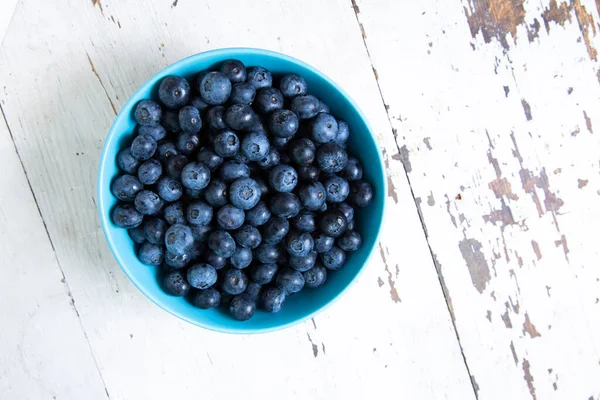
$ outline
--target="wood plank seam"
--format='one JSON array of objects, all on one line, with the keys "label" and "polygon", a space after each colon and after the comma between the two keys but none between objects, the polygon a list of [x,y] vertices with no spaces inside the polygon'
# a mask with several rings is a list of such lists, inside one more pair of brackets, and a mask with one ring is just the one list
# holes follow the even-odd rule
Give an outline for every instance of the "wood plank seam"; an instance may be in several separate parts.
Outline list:
[{"label": "wood plank seam", "polygon": [[[425,239],[433,262],[436,270],[441,289],[443,293],[447,308],[450,315],[453,328],[455,333],[462,358],[476,399],[478,399],[478,387],[471,372],[464,352],[459,333],[457,329],[453,310],[450,302],[450,298],[437,258],[433,252],[428,236],[426,227],[421,210],[410,181],[410,177],[404,164],[404,158],[401,159],[409,186],[410,192],[417,209],[420,222],[425,235]],[[385,101],[378,77],[377,71],[373,63],[366,40],[366,33],[359,16],[360,10],[355,0],[351,0],[351,5],[362,35],[362,39],[375,79],[379,94],[385,109],[385,112],[399,155],[402,151],[397,140],[392,123],[388,108]]]},{"label": "wood plank seam", "polygon": [[86,342],[89,348],[94,363],[108,399],[110,399],[109,393],[98,363],[86,331],[84,327],[78,310],[75,304],[75,300],[72,293],[61,264],[56,252],[54,244],[47,227],[47,225],[41,210],[22,159],[18,149],[4,110],[0,103],[0,111],[10,136],[16,154],[26,179],[30,191],[44,228],[47,237],[51,247],[63,281],[66,287],[70,305],[75,313]]}]

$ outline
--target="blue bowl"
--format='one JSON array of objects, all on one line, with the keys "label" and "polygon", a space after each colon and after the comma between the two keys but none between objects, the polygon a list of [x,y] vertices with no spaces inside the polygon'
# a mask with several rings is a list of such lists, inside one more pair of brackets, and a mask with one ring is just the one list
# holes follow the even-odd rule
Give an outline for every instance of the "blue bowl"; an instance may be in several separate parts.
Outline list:
[{"label": "blue bowl", "polygon": [[[377,143],[365,116],[345,92],[329,78],[314,68],[294,58],[274,52],[259,49],[241,48],[231,48],[211,51],[191,56],[173,64],[155,75],[134,93],[118,115],[110,130],[100,159],[98,179],[98,206],[103,229],[111,251],[125,273],[143,294],[163,309],[188,322],[212,330],[230,333],[257,333],[278,330],[303,321],[314,316],[338,299],[356,279],[367,263],[377,242],[382,224],[387,190],[384,167]],[[364,169],[364,178],[373,185],[375,196],[372,204],[357,212],[356,228],[363,238],[362,248],[349,255],[346,265],[341,271],[330,273],[325,286],[315,290],[307,289],[287,299],[282,311],[274,314],[258,311],[250,321],[239,322],[231,318],[224,309],[202,310],[193,306],[186,299],[171,296],[164,292],[158,279],[159,269],[142,264],[137,258],[134,246],[126,230],[115,226],[111,219],[111,211],[117,202],[110,190],[111,181],[120,174],[116,161],[117,152],[131,142],[136,124],[133,117],[134,106],[142,99],[155,98],[158,84],[166,75],[179,75],[191,79],[198,71],[216,67],[223,61],[230,58],[238,59],[248,66],[263,66],[275,74],[296,73],[306,78],[310,93],[320,98],[330,106],[332,115],[348,122],[350,129],[349,152],[360,160]]]}]

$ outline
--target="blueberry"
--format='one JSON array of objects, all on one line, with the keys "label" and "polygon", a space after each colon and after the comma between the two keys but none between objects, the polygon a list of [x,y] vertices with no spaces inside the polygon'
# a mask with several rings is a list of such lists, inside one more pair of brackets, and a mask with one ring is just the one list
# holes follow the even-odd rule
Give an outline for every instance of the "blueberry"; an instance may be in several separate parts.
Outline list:
[{"label": "blueberry", "polygon": [[258,161],[266,157],[270,149],[270,145],[269,140],[265,134],[253,132],[244,137],[241,143],[241,152],[251,161]]},{"label": "blueberry", "polygon": [[196,264],[188,269],[187,274],[187,280],[192,287],[199,289],[207,289],[216,283],[217,279],[217,273],[214,267],[208,264]]},{"label": "blueberry", "polygon": [[348,183],[344,178],[337,176],[333,176],[325,181],[324,185],[326,193],[327,201],[331,203],[339,203],[344,201],[348,196],[350,191],[350,187]]},{"label": "blueberry", "polygon": [[245,214],[243,210],[234,206],[230,204],[226,204],[226,205],[220,208],[217,213],[217,221],[220,227],[227,230],[233,230],[237,229],[243,225],[245,218]]},{"label": "blueberry", "polygon": [[195,107],[198,111],[202,112],[206,110],[211,106],[203,100],[201,96],[196,94],[197,95],[193,95],[190,97],[189,104],[193,107]]},{"label": "blueberry", "polygon": [[207,225],[193,225],[191,226],[192,232],[195,242],[206,242],[208,239],[209,234],[214,230],[214,227],[209,224]]},{"label": "blueberry", "polygon": [[163,281],[163,285],[166,292],[171,295],[180,297],[185,295],[190,291],[190,286],[187,281],[183,273],[177,269],[166,274]]},{"label": "blueberry", "polygon": [[280,311],[285,301],[286,296],[285,292],[277,287],[270,286],[263,289],[260,300],[260,304],[261,308],[268,312],[275,313]]},{"label": "blueberry", "polygon": [[170,177],[161,177],[157,183],[157,187],[158,195],[164,200],[168,202],[172,202],[176,201],[182,197],[183,193],[183,189],[181,183],[174,179]]},{"label": "blueberry", "polygon": [[319,98],[319,103],[318,112],[321,113],[329,113],[330,111],[330,109],[328,105],[320,99]]},{"label": "blueberry", "polygon": [[255,113],[249,105],[245,104],[236,103],[231,105],[226,111],[224,115],[225,121],[226,123],[231,129],[247,131],[251,128],[254,122],[255,117]]},{"label": "blueberry", "polygon": [[311,122],[311,137],[315,142],[320,143],[326,143],[330,142],[334,140],[337,134],[338,129],[338,125],[336,119],[329,114],[322,112],[317,115]]},{"label": "blueberry", "polygon": [[282,152],[284,151],[280,152],[280,163],[283,164],[291,164],[292,162],[292,161],[287,152]]},{"label": "blueberry", "polygon": [[231,235],[227,232],[222,230],[217,230],[210,233],[208,240],[208,246],[217,256],[228,258],[232,256],[235,251],[236,247],[235,242]]},{"label": "blueberry", "polygon": [[279,192],[291,192],[296,186],[298,182],[298,176],[296,170],[292,167],[288,165],[278,165],[271,169],[269,176],[269,183],[271,187],[275,190]]},{"label": "blueberry", "polygon": [[262,239],[261,234],[258,229],[250,225],[244,225],[234,233],[234,237],[238,245],[246,248],[253,249],[257,247],[261,243]]},{"label": "blueberry", "polygon": [[200,140],[199,136],[195,133],[188,132],[184,132],[179,135],[176,140],[176,146],[178,150],[181,154],[188,155],[192,154],[198,148],[200,144]]},{"label": "blueberry", "polygon": [[208,147],[204,147],[199,150],[197,157],[197,161],[205,165],[212,171],[221,165],[223,161],[223,158],[215,153]]},{"label": "blueberry", "polygon": [[261,195],[261,191],[257,182],[250,178],[237,178],[231,185],[229,189],[229,199],[233,206],[243,210],[248,210],[254,207],[259,202]]},{"label": "blueberry", "polygon": [[238,153],[240,145],[240,141],[237,135],[233,131],[227,130],[223,130],[215,136],[213,141],[214,149],[215,153],[222,157],[233,157]]},{"label": "blueberry", "polygon": [[316,230],[317,220],[316,216],[312,211],[303,210],[293,219],[292,223],[295,228],[300,231],[305,232],[312,232]]},{"label": "blueberry", "polygon": [[280,258],[282,254],[281,249],[278,245],[270,244],[263,242],[256,248],[255,252],[255,256],[260,262],[265,264],[276,263]]},{"label": "blueberry", "polygon": [[272,87],[272,76],[269,71],[262,67],[251,67],[247,69],[247,81],[254,86],[257,90],[261,88]]},{"label": "blueberry", "polygon": [[111,186],[111,190],[113,194],[120,200],[129,202],[133,202],[139,192],[143,190],[143,186],[141,182],[135,177],[131,175],[126,174],[120,176],[114,180]]},{"label": "blueberry", "polygon": [[128,230],[129,235],[134,243],[139,244],[145,243],[146,239],[144,233],[143,225]]},{"label": "blueberry", "polygon": [[317,211],[317,212],[322,213],[323,213],[328,210],[328,207],[327,202],[324,202],[320,209],[318,210]]},{"label": "blueberry", "polygon": [[134,113],[134,117],[137,123],[143,126],[155,126],[159,124],[161,120],[162,116],[162,110],[160,105],[150,100],[142,100],[136,105]]},{"label": "blueberry", "polygon": [[181,127],[179,121],[178,112],[173,110],[166,110],[163,114],[163,118],[161,124],[168,132],[177,133],[181,132]]},{"label": "blueberry", "polygon": [[347,252],[357,251],[362,245],[362,239],[359,233],[354,231],[346,231],[342,236],[337,239],[336,243],[338,247]]},{"label": "blueberry", "polygon": [[226,293],[232,295],[237,295],[244,292],[246,288],[248,283],[248,279],[246,275],[242,270],[236,268],[232,268],[227,270],[223,273],[222,290]]},{"label": "blueberry", "polygon": [[280,243],[289,232],[289,223],[287,219],[280,217],[273,216],[263,225],[262,230],[262,235],[264,243],[275,244]]},{"label": "blueberry", "polygon": [[210,108],[209,108],[206,114],[205,118],[207,126],[214,131],[219,131],[227,128],[224,117],[225,108],[221,106],[215,106]]},{"label": "blueberry", "polygon": [[320,105],[318,100],[315,96],[309,95],[301,95],[294,97],[291,103],[291,110],[301,119],[308,119],[312,118],[318,114]]},{"label": "blueberry", "polygon": [[278,270],[277,264],[273,263],[269,263],[267,264],[260,264],[253,266],[250,270],[250,278],[255,282],[262,285],[267,284],[271,282],[275,276]]},{"label": "blueberry", "polygon": [[270,197],[272,191],[271,190],[264,179],[259,176],[257,176],[259,172],[255,172],[254,175],[255,175],[255,179],[259,186],[261,191],[261,198],[266,198]]},{"label": "blueberry", "polygon": [[280,156],[279,151],[274,148],[270,147],[269,151],[265,157],[257,161],[257,163],[261,168],[265,169],[269,169],[280,163]]},{"label": "blueberry", "polygon": [[298,191],[298,195],[301,203],[303,207],[309,210],[318,210],[325,204],[326,200],[326,192],[324,186],[318,181],[314,181],[301,184]]},{"label": "blueberry", "polygon": [[222,180],[226,182],[230,182],[240,178],[250,177],[250,171],[248,166],[244,163],[239,162],[235,161],[225,161],[219,170],[219,175]]},{"label": "blueberry", "polygon": [[282,77],[279,86],[281,91],[285,97],[292,97],[300,95],[305,95],[307,92],[307,84],[304,78],[299,75],[295,74],[289,74]]},{"label": "blueberry", "polygon": [[191,248],[194,242],[193,235],[191,230],[188,226],[180,224],[175,224],[170,226],[165,234],[165,242],[167,250],[175,255],[182,255],[188,252]]},{"label": "blueberry", "polygon": [[372,186],[368,182],[360,180],[362,181],[353,181],[350,186],[350,194],[349,198],[350,202],[358,207],[365,207],[369,205],[372,201],[374,195]]},{"label": "blueberry", "polygon": [[227,194],[227,185],[223,182],[217,179],[212,179],[209,184],[204,191],[204,197],[207,203],[213,207],[220,207],[226,204],[228,199]]},{"label": "blueberry", "polygon": [[305,287],[312,288],[317,288],[322,286],[325,282],[327,278],[327,269],[321,265],[317,263],[314,267],[307,271],[303,272],[303,275],[305,279]]},{"label": "blueberry", "polygon": [[186,253],[180,255],[176,255],[167,251],[165,254],[165,261],[166,265],[167,265],[173,269],[180,269],[188,265],[190,261],[190,256]]},{"label": "blueberry", "polygon": [[246,69],[244,65],[240,60],[231,59],[223,62],[220,69],[221,73],[225,74],[231,82],[235,83],[244,82],[246,79]]},{"label": "blueberry", "polygon": [[179,108],[187,104],[191,91],[190,86],[186,79],[178,76],[171,76],[164,77],[159,86],[158,95],[160,100],[167,108],[174,109]]},{"label": "blueberry", "polygon": [[151,185],[155,183],[161,177],[162,173],[162,166],[159,160],[150,159],[141,164],[138,170],[138,178],[141,183],[145,185]]},{"label": "blueberry", "polygon": [[224,104],[230,96],[231,90],[231,82],[226,75],[220,72],[210,72],[201,79],[199,87],[199,92],[203,100],[210,105],[215,105]]},{"label": "blueberry", "polygon": [[322,263],[327,269],[335,271],[341,269],[344,265],[346,258],[346,253],[340,248],[334,245],[331,250],[320,254],[320,258]]},{"label": "blueberry", "polygon": [[330,173],[336,173],[342,171],[346,166],[348,159],[347,153],[338,143],[327,143],[320,146],[320,147],[317,153],[317,161],[320,168],[323,172]]},{"label": "blueberry", "polygon": [[249,319],[254,315],[256,306],[255,302],[249,295],[245,294],[241,294],[234,297],[229,305],[229,309],[230,313],[236,320],[241,321],[245,321]]},{"label": "blueberry", "polygon": [[164,259],[164,247],[149,243],[144,243],[141,247],[139,251],[138,256],[140,260],[143,264],[155,266],[161,265]]},{"label": "blueberry", "polygon": [[289,266],[296,270],[300,272],[304,272],[312,268],[315,264],[317,257],[317,251],[311,251],[305,256],[289,256]]},{"label": "blueberry", "polygon": [[288,252],[291,256],[299,257],[303,257],[308,255],[312,250],[314,246],[314,242],[312,237],[310,233],[297,231],[293,230],[286,237],[286,248]]},{"label": "blueberry", "polygon": [[186,195],[188,200],[196,200],[203,199],[204,193],[205,192],[201,189],[193,189],[185,188],[184,195],[185,197]]},{"label": "blueberry", "polygon": [[[271,143],[271,147],[281,151],[285,150],[287,147],[289,142],[291,141],[292,137],[284,138],[277,137],[273,137],[270,139]],[[286,164],[290,162],[290,159],[288,155],[284,152],[285,153],[280,153],[281,161],[282,163],[286,163]]]},{"label": "blueberry", "polygon": [[335,138],[335,142],[341,145],[345,146],[346,143],[349,137],[350,133],[348,124],[344,121],[338,120],[338,130]]},{"label": "blueberry", "polygon": [[252,261],[253,255],[251,250],[247,248],[243,247],[237,247],[234,253],[230,258],[230,262],[232,266],[239,269],[243,269],[249,266]]},{"label": "blueberry", "polygon": [[156,140],[152,137],[148,135],[138,135],[133,141],[130,148],[131,155],[138,160],[143,161],[150,159],[154,154],[157,148],[157,144]]},{"label": "blueberry", "polygon": [[183,203],[179,202],[175,202],[166,206],[163,210],[163,216],[167,223],[171,225],[176,224],[185,224],[186,222],[185,213]]},{"label": "blueberry", "polygon": [[277,287],[286,292],[287,295],[292,294],[298,292],[303,288],[305,283],[303,275],[299,272],[291,268],[287,268],[280,271],[277,275],[275,280]]},{"label": "blueberry", "polygon": [[229,101],[232,104],[240,104],[251,105],[255,98],[256,94],[256,90],[252,84],[245,82],[241,83],[237,83],[233,85]]},{"label": "blueberry", "polygon": [[173,142],[167,141],[169,142],[164,142],[159,145],[157,149],[157,153],[159,161],[165,162],[171,157],[179,154],[178,150]]},{"label": "blueberry", "polygon": [[323,232],[318,232],[313,234],[314,244],[314,250],[319,253],[323,253],[329,251],[333,247],[335,240],[333,237],[325,235]]},{"label": "blueberry", "polygon": [[204,261],[208,264],[212,265],[216,270],[219,270],[225,267],[227,263],[228,258],[219,256],[212,251],[210,250],[204,252],[203,257]]},{"label": "blueberry", "polygon": [[270,204],[270,210],[274,215],[286,218],[293,218],[299,213],[300,209],[300,202],[295,194],[289,193],[278,193],[271,197]]},{"label": "blueberry", "polygon": [[202,126],[202,121],[199,110],[192,106],[185,106],[180,109],[178,115],[179,123],[182,130],[186,132],[197,133],[199,132]]},{"label": "blueberry", "polygon": [[322,216],[320,222],[320,228],[322,232],[326,235],[331,237],[336,238],[340,237],[344,232],[346,230],[347,222],[343,212],[339,210],[333,209],[331,210],[327,210]]},{"label": "blueberry", "polygon": [[314,165],[302,165],[304,166],[299,166],[296,169],[298,173],[299,179],[305,181],[314,181],[318,180],[320,175],[320,171],[318,167]]},{"label": "blueberry", "polygon": [[187,188],[197,190],[203,189],[208,186],[211,177],[210,170],[203,164],[196,162],[191,162],[185,166],[182,170],[181,175],[182,184]]},{"label": "blueberry", "polygon": [[154,215],[158,213],[161,209],[164,203],[157,194],[149,190],[143,190],[138,193],[135,198],[134,203],[137,210],[144,215]]},{"label": "blueberry", "polygon": [[199,260],[200,258],[204,253],[206,249],[206,244],[203,242],[197,242],[195,241],[192,247],[189,252],[190,260]]},{"label": "blueberry", "polygon": [[287,138],[291,137],[298,131],[299,125],[299,120],[297,115],[293,112],[289,110],[283,109],[278,109],[268,116],[268,121],[269,127],[272,133],[276,137],[283,138]]},{"label": "blueberry", "polygon": [[202,201],[197,201],[190,204],[187,209],[186,214],[187,222],[191,225],[199,225],[204,226],[209,224],[212,219],[213,215],[213,209],[209,205]]},{"label": "blueberry", "polygon": [[262,293],[262,286],[259,284],[255,282],[249,282],[245,291],[244,290],[244,294],[249,296],[255,304],[258,302]]},{"label": "blueberry", "polygon": [[301,139],[296,139],[290,142],[288,146],[288,154],[291,160],[296,163],[300,165],[306,165],[310,164],[314,161],[316,152],[316,148],[314,144],[310,139],[306,138],[299,138]]},{"label": "blueberry", "polygon": [[122,228],[126,228],[128,229],[137,227],[142,224],[143,219],[143,215],[136,210],[133,204],[122,204],[115,207],[112,214],[112,219],[114,224]]},{"label": "blueberry", "polygon": [[282,109],[284,105],[284,98],[282,94],[278,89],[271,87],[267,88],[264,88],[258,91],[254,104],[257,111],[262,114],[267,114],[272,112],[278,110]]},{"label": "blueberry", "polygon": [[129,174],[135,174],[140,164],[140,161],[132,156],[129,148],[121,150],[118,154],[117,159],[117,163],[119,167],[125,172]]},{"label": "blueberry", "polygon": [[260,226],[264,224],[268,221],[271,216],[271,213],[265,202],[259,201],[256,206],[246,212],[246,222],[250,225],[255,227]]},{"label": "blueberry", "polygon": [[138,130],[138,134],[141,135],[148,135],[152,137],[157,141],[164,139],[166,137],[167,133],[166,129],[161,125],[156,125],[154,126],[140,126]]},{"label": "blueberry", "polygon": [[347,230],[349,231],[353,231],[355,228],[355,220],[351,220],[353,221],[348,221],[347,226]]},{"label": "blueberry", "polygon": [[168,158],[165,163],[167,175],[172,178],[177,180],[181,180],[181,173],[184,167],[189,163],[189,159],[185,155],[181,154],[177,154]]},{"label": "blueberry", "polygon": [[236,155],[231,158],[234,161],[244,164],[248,164],[250,161],[242,152],[238,152]]},{"label": "blueberry", "polygon": [[362,167],[360,163],[357,159],[353,157],[349,157],[346,165],[339,175],[349,181],[361,180],[363,176],[363,171]]},{"label": "blueberry", "polygon": [[214,288],[207,288],[209,289],[199,291],[193,296],[192,302],[195,306],[202,309],[206,309],[215,308],[219,306],[221,301],[221,295],[219,291]]}]

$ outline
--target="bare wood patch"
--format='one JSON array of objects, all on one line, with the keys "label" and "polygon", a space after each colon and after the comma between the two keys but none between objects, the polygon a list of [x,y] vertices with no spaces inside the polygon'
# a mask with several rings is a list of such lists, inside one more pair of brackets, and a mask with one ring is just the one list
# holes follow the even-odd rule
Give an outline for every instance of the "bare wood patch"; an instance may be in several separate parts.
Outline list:
[{"label": "bare wood patch", "polygon": [[468,24],[470,28],[472,37],[475,38],[480,31],[483,36],[485,43],[490,43],[493,38],[497,39],[505,50],[509,50],[509,45],[507,39],[507,35],[511,35],[515,42],[517,39],[517,27],[524,22],[525,17],[524,0],[469,0],[469,9],[464,9]]},{"label": "bare wood patch", "polygon": [[92,4],[95,8],[97,5],[102,15],[104,16],[103,7],[101,3],[101,0],[92,0]]},{"label": "bare wood patch", "polygon": [[524,378],[527,384],[530,393],[533,399],[533,400],[537,400],[537,398],[535,392],[535,388],[533,384],[534,380],[533,376],[531,375],[530,368],[530,364],[528,360],[524,358],[523,363]]},{"label": "bare wood patch", "polygon": [[581,189],[585,187],[589,182],[589,180],[585,179],[578,179],[578,188]]},{"label": "bare wood patch", "polygon": [[459,243],[459,249],[467,265],[471,278],[473,284],[479,293],[483,293],[487,284],[491,279],[490,270],[488,264],[482,251],[481,252],[482,244],[475,239],[470,238],[466,238]]},{"label": "bare wood patch", "polygon": [[[390,175],[391,171],[389,159],[386,149],[382,149],[382,153],[385,165],[386,170],[386,174],[388,186],[388,196],[393,199],[396,204],[398,204],[398,197],[394,183]],[[391,158],[394,159],[394,157]]]},{"label": "bare wood patch", "polygon": [[569,251],[568,244],[567,246],[567,241],[565,235],[562,235],[560,240],[556,240],[555,243],[556,247],[558,247],[562,246],[563,248],[563,250],[566,260],[569,261],[568,255]]},{"label": "bare wood patch", "polygon": [[592,122],[586,111],[584,109],[583,113],[586,125],[587,130],[591,133],[593,134],[593,129]]},{"label": "bare wood patch", "polygon": [[510,347],[513,358],[515,362],[515,366],[518,366],[518,359],[514,345],[512,341],[511,340]]},{"label": "bare wood patch", "polygon": [[533,249],[538,261],[541,260],[542,256],[542,255],[538,242],[534,240],[531,241],[532,247]]},{"label": "bare wood patch", "polygon": [[521,101],[524,111],[527,121],[531,121],[532,119],[531,108],[528,102],[524,99],[521,100]]},{"label": "bare wood patch", "polygon": [[[388,275],[388,283],[390,287],[390,296],[393,302],[397,303],[402,302],[398,294],[392,274],[387,262],[387,259],[383,247],[380,242],[379,247],[381,256],[385,265],[385,269]],[[398,274],[398,266],[396,266],[396,277]]]},{"label": "bare wood patch", "polygon": [[527,332],[529,334],[531,338],[540,337],[541,337],[541,335],[537,330],[535,326],[531,321],[528,314],[529,313],[525,313],[525,321],[523,325],[523,332],[524,336]]}]

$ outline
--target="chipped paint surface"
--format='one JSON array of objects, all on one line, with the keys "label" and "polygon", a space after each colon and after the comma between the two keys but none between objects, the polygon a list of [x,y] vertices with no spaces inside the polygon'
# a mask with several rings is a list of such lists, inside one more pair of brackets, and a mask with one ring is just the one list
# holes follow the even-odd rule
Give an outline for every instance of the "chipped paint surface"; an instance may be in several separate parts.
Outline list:
[{"label": "chipped paint surface", "polygon": [[459,248],[464,260],[465,261],[474,287],[482,294],[485,289],[487,284],[491,279],[489,266],[482,251],[482,244],[475,239],[468,239],[466,238],[459,243]]}]

